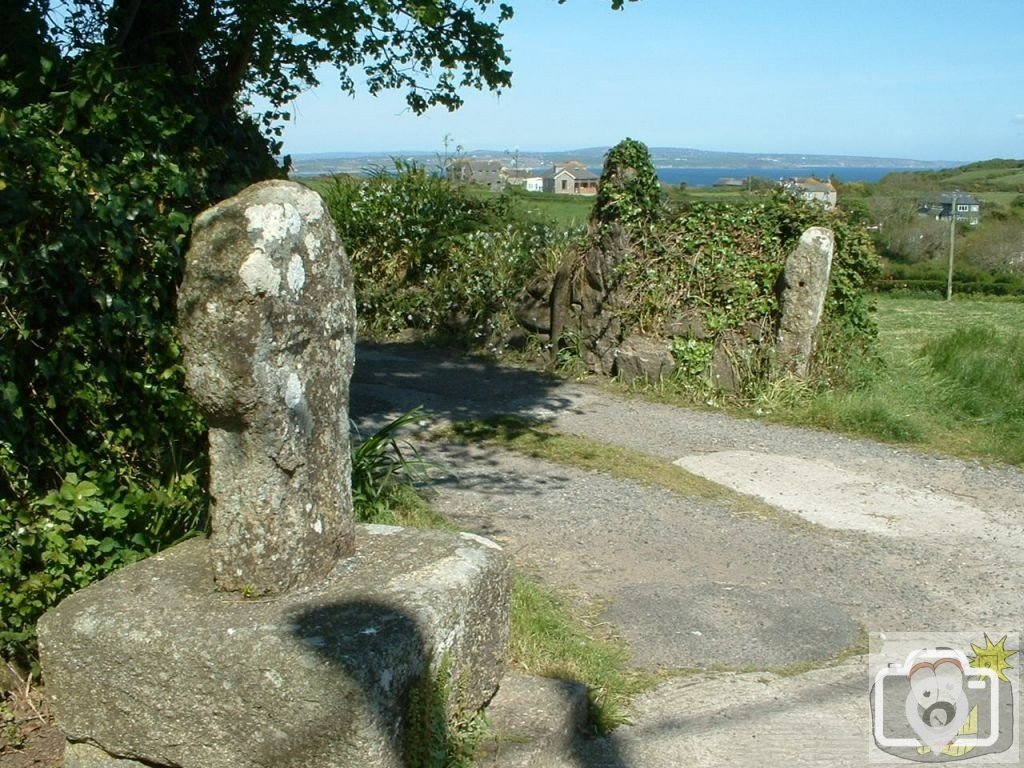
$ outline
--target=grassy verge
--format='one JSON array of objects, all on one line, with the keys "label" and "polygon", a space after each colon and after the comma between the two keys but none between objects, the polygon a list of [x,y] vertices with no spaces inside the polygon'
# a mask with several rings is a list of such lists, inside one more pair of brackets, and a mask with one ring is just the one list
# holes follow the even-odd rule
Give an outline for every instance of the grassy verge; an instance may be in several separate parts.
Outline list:
[{"label": "grassy verge", "polygon": [[532,423],[516,416],[500,415],[488,419],[463,421],[453,425],[449,434],[458,439],[476,442],[487,442],[539,459],[585,470],[601,472],[615,477],[662,488],[685,497],[715,500],[726,505],[733,513],[752,515],[793,524],[811,524],[756,499],[723,486],[661,459],[622,447],[607,444],[580,436],[560,433],[545,426]]},{"label": "grassy verge", "polygon": [[627,387],[612,383],[615,392],[688,407],[719,408],[742,415],[911,446],[932,453],[1024,465],[1024,301],[1014,298],[955,298],[952,302],[926,295],[912,297],[884,294],[877,296],[878,344],[876,360],[864,360],[852,373],[850,386],[832,389],[816,389],[814,383],[786,379],[762,384],[754,393],[740,397],[693,388],[687,389],[672,381]]},{"label": "grassy verge", "polygon": [[630,699],[653,685],[655,677],[629,667],[629,653],[626,644],[599,625],[593,613],[582,613],[565,598],[540,582],[521,573],[516,573],[513,578],[510,651],[513,663],[530,674],[585,683],[590,699],[592,723],[598,732],[604,733],[628,721]]},{"label": "grassy verge", "polygon": [[979,458],[991,458],[1018,465],[1024,464],[1024,330],[1024,301],[963,299],[946,302],[939,299],[882,297],[878,301],[880,366],[864,373],[858,387],[820,393],[774,415],[782,420],[893,442],[908,443],[930,451]]}]

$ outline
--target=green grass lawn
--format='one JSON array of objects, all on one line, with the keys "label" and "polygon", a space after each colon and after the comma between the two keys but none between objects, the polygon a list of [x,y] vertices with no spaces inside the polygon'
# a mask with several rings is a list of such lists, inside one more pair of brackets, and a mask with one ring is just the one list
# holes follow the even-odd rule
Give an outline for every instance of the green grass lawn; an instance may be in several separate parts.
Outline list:
[{"label": "green grass lawn", "polygon": [[782,416],[784,420],[918,446],[931,451],[1024,464],[1024,301],[963,299],[946,302],[940,299],[881,296],[878,301],[880,367],[864,373],[863,383],[855,388],[821,393]]},{"label": "green grass lawn", "polygon": [[996,191],[994,192],[978,192],[973,195],[984,203],[994,203],[1008,208],[1014,200],[1021,194],[1017,192]]},{"label": "green grass lawn", "polygon": [[596,199],[592,196],[572,195],[530,192],[515,194],[516,204],[530,215],[548,219],[566,228],[583,226],[587,223]]}]

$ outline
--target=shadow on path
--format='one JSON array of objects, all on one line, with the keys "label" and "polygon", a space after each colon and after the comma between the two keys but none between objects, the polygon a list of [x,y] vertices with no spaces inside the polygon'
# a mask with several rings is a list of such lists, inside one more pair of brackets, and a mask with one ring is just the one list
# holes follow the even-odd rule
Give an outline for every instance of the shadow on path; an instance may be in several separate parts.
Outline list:
[{"label": "shadow on path", "polygon": [[[405,344],[358,344],[355,367],[351,383],[350,416],[363,432],[369,432],[400,414],[421,406],[433,420],[453,422],[509,414],[541,420],[569,410],[579,412],[577,403],[565,394],[566,382],[541,373],[499,365],[448,350]],[[379,708],[381,723],[392,723],[392,731],[382,725],[382,734],[401,751],[401,736],[396,725],[403,711],[411,681],[402,681],[402,688],[391,691],[391,701],[382,700],[379,677],[356,664],[345,648],[346,638],[366,630],[350,629],[380,618],[407,635],[401,651],[418,660],[422,672],[431,651],[412,619],[388,606],[375,603],[345,603],[324,608],[298,619],[296,633],[332,638],[317,650],[337,673],[347,675],[362,686],[364,699]],[[568,483],[570,478],[557,475],[538,479],[509,472],[500,450],[480,445],[446,444],[427,454],[428,461],[437,458],[445,465],[473,464],[472,476],[461,477],[445,472],[431,480],[434,487],[457,486],[499,498],[511,493],[540,496]],[[613,737],[580,743],[572,755],[562,756],[562,764],[588,768],[628,768]],[[384,643],[384,638],[375,634],[365,642]],[[566,707],[570,685],[566,682]]]},{"label": "shadow on path", "polygon": [[574,407],[573,401],[556,390],[565,388],[565,382],[542,373],[493,364],[481,359],[460,355],[456,352],[408,344],[361,344],[357,346],[355,367],[351,383],[350,416],[358,423],[373,419],[382,414],[407,411],[419,406],[440,418],[453,421],[482,418],[502,413],[537,416],[547,412],[552,414]]}]

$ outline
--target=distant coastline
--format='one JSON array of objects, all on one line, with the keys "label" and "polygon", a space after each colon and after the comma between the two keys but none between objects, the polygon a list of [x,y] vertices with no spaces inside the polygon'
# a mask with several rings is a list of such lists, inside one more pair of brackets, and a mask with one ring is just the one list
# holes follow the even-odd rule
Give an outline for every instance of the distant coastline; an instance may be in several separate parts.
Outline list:
[{"label": "distant coastline", "polygon": [[[680,148],[650,148],[652,160],[663,183],[674,185],[684,183],[693,187],[712,186],[723,178],[744,179],[750,176],[772,179],[813,176],[824,179],[834,176],[842,182],[876,182],[888,173],[958,167],[961,162],[921,161],[907,159],[828,155],[761,154],[717,152]],[[422,151],[381,152],[377,153],[342,152],[298,154],[292,156],[292,177],[340,174],[361,175],[373,170],[394,168],[394,160],[416,163],[438,173],[454,155]],[[599,172],[608,148],[594,147],[560,152],[520,152],[481,150],[459,153],[461,157],[480,160],[496,160],[509,168],[532,169],[539,172],[550,168],[553,163],[577,160]]]}]

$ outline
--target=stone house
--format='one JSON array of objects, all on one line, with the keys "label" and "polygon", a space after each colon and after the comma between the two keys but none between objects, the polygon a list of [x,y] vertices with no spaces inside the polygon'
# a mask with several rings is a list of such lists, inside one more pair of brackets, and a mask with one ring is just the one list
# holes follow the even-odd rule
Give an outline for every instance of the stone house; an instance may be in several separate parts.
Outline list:
[{"label": "stone house", "polygon": [[506,181],[505,172],[500,161],[494,160],[483,160],[460,158],[449,162],[446,168],[448,178],[455,183],[464,184],[474,184],[483,186],[493,191],[499,191],[504,188]]},{"label": "stone house", "polygon": [[787,189],[797,196],[809,202],[818,204],[829,210],[836,208],[838,198],[837,191],[830,181],[822,181],[814,177],[788,179],[781,184]]},{"label": "stone house", "polygon": [[551,171],[543,175],[543,191],[556,194],[597,195],[599,176],[578,161],[570,161],[562,164],[554,164]]},{"label": "stone house", "polygon": [[948,221],[955,216],[955,221],[974,226],[980,222],[981,210],[981,202],[972,195],[963,192],[943,193],[941,196],[921,199],[918,204],[918,214],[932,218]]}]

